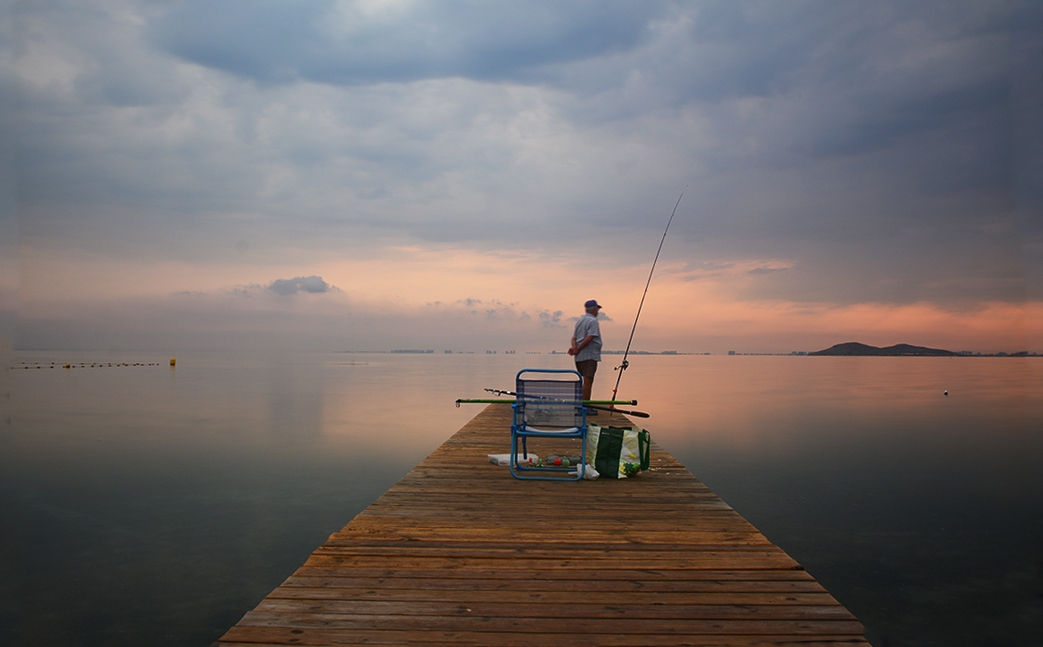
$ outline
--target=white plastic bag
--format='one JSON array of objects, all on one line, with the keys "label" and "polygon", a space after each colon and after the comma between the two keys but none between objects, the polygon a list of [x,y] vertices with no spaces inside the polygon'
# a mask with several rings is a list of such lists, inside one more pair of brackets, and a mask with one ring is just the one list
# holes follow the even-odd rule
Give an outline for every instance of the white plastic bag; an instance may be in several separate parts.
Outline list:
[{"label": "white plastic bag", "polygon": [[600,475],[593,465],[588,462],[585,466],[583,474],[583,478],[587,480],[594,480],[598,479]]},{"label": "white plastic bag", "polygon": [[[506,454],[489,454],[488,457],[490,463],[501,466],[508,466],[510,463],[510,459],[511,455],[508,453]],[[536,466],[539,462],[539,457],[533,453],[528,453],[524,458],[520,453],[518,456],[518,463]]]}]

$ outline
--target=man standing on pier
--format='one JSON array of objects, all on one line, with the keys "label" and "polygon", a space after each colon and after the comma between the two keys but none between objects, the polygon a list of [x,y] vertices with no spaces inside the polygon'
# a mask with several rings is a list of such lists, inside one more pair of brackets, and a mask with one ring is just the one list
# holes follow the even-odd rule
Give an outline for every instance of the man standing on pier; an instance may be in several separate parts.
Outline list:
[{"label": "man standing on pier", "polygon": [[591,400],[593,379],[597,369],[597,364],[601,359],[602,341],[597,317],[601,306],[593,298],[585,303],[586,313],[577,321],[568,354],[575,357],[576,370],[583,376],[583,400]]}]

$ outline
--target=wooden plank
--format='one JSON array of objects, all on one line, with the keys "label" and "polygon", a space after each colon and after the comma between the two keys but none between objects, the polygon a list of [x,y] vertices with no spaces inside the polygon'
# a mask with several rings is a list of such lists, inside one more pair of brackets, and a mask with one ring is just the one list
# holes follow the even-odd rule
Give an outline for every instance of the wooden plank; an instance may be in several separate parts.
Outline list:
[{"label": "wooden plank", "polygon": [[[496,645],[569,644],[574,647],[632,645],[838,646],[866,645],[861,624],[787,554],[775,546],[660,447],[653,445],[652,469],[632,479],[553,483],[515,480],[505,468],[488,463],[485,454],[508,452],[510,407],[492,404],[317,550],[306,563],[220,639],[222,645]],[[576,453],[577,445],[543,439],[528,445],[535,454]],[[604,412],[598,424],[630,425],[621,415]]]},{"label": "wooden plank", "polygon": [[590,604],[574,602],[521,601],[507,597],[491,603],[484,599],[456,600],[444,602],[427,599],[386,600],[280,598],[269,596],[252,613],[324,615],[343,621],[349,621],[356,616],[454,616],[465,614],[470,618],[481,618],[484,622],[497,617],[531,617],[547,619],[563,619],[570,622],[586,619],[621,619],[625,622],[650,619],[663,620],[680,617],[710,619],[752,618],[763,619],[852,620],[847,610],[834,604],[759,604],[748,602],[733,604],[704,598],[701,604],[647,604],[609,603]]},{"label": "wooden plank", "polygon": [[[256,647],[284,645],[410,645],[420,647],[432,647],[450,645],[464,645],[470,647],[532,647],[536,645],[556,645],[566,643],[571,647],[632,647],[637,644],[646,647],[673,647],[680,645],[693,647],[727,645],[731,647],[850,647],[867,645],[863,640],[853,639],[848,635],[765,634],[751,635],[732,634],[727,636],[727,642],[722,642],[720,634],[687,635],[653,634],[572,634],[550,636],[525,632],[477,633],[420,631],[381,631],[359,630],[346,637],[344,632],[336,630],[288,628],[256,628],[251,631],[245,642],[231,641],[220,643],[232,647]],[[229,634],[244,633],[234,628]],[[264,642],[254,641],[255,636]]]},{"label": "wooden plank", "polygon": [[[777,605],[834,605],[836,601],[826,592],[802,593],[791,592],[781,595],[772,591],[728,591],[715,588],[697,593],[691,590],[670,592],[660,591],[631,591],[599,590],[598,601],[605,604],[638,606],[642,605],[665,606],[684,604]],[[396,587],[394,582],[383,581],[390,586],[361,587],[283,586],[269,595],[269,599],[388,601],[425,601],[431,599],[430,587],[411,586],[411,581],[402,581]],[[540,590],[536,591],[512,588],[497,590],[496,599],[498,603],[521,604],[543,603],[568,605],[576,603],[576,593],[584,589],[573,586],[553,591]],[[473,603],[484,602],[489,598],[486,590],[477,590],[473,585],[453,593],[453,601]],[[477,584],[483,588],[489,587],[489,581]]]},{"label": "wooden plank", "polygon": [[[632,578],[608,577],[555,578],[555,589],[549,593],[567,592],[570,596],[575,591],[589,590],[627,595],[644,592],[756,592],[789,593],[802,592],[825,593],[825,589],[808,575],[798,571],[777,571],[762,575],[751,571],[703,571],[683,573],[683,578]],[[532,595],[547,591],[547,584],[540,578],[523,576],[471,578],[465,579],[444,577],[404,578],[361,574],[358,570],[349,575],[337,569],[315,569],[301,568],[271,595],[297,587],[316,589],[349,588],[353,589],[388,590],[402,586],[414,591],[418,589],[476,591],[494,587],[502,591],[521,592]]]}]

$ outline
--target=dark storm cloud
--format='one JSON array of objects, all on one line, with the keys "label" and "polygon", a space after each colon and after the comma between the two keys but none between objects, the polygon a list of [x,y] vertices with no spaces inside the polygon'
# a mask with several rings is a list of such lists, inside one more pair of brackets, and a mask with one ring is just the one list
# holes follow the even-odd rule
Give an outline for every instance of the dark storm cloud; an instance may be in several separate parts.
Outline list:
[{"label": "dark storm cloud", "polygon": [[663,2],[545,1],[520,3],[496,2],[414,2],[403,12],[393,6],[367,11],[355,3],[228,0],[218,3],[198,1],[173,5],[153,23],[156,35],[165,48],[183,59],[241,76],[267,82],[286,82],[298,79],[346,85],[386,82],[408,82],[430,78],[462,77],[494,81],[524,79],[533,68],[617,52],[629,48],[645,35],[647,21],[663,12]]}]

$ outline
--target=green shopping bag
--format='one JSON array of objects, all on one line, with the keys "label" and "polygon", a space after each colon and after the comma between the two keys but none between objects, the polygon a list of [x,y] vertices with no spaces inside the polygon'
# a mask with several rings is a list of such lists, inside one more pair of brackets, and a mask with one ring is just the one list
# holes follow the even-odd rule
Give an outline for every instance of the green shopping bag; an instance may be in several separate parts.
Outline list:
[{"label": "green shopping bag", "polygon": [[592,465],[602,478],[625,478],[636,475],[640,470],[648,470],[650,463],[650,435],[648,431],[634,428],[602,427],[590,423],[587,435],[587,462]]}]

